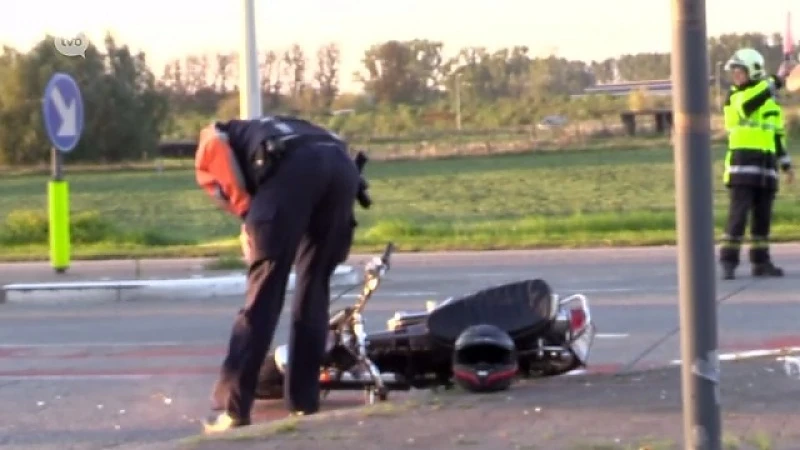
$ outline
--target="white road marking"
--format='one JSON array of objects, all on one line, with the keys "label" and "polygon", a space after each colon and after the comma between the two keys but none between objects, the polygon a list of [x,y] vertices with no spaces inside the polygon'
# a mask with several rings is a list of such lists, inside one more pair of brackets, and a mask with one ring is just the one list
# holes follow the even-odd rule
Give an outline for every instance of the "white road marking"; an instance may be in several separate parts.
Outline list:
[{"label": "white road marking", "polygon": [[0,381],[116,381],[120,380],[125,381],[139,381],[154,378],[154,375],[144,374],[123,374],[101,375],[96,375],[0,375]]},{"label": "white road marking", "polygon": [[521,269],[514,271],[490,272],[474,272],[452,271],[418,274],[396,274],[390,273],[386,276],[385,280],[394,280],[406,282],[411,282],[430,281],[434,282],[443,281],[451,281],[455,280],[462,281],[467,279],[484,278],[513,278],[517,275],[529,272],[528,270]]},{"label": "white road marking", "polygon": [[[421,297],[438,296],[443,295],[438,292],[432,291],[426,291],[394,292],[386,290],[382,291],[379,290],[375,295],[386,297]],[[360,295],[357,293],[349,293],[342,295],[342,298],[356,298]],[[336,295],[332,295],[332,298],[338,297]]]},{"label": "white road marking", "polygon": [[[795,353],[800,353],[800,347],[786,347],[788,348],[770,349],[759,349],[739,352],[723,353],[719,355],[719,361],[728,361],[745,359],[749,359],[767,356],[777,356]],[[673,360],[669,362],[672,365],[682,365],[682,360]]]},{"label": "white road marking", "polygon": [[568,289],[567,291],[571,292],[588,293],[618,293],[633,292],[642,291],[646,288],[584,288],[582,289]]},{"label": "white road marking", "polygon": [[597,294],[608,293],[631,293],[635,292],[644,293],[653,293],[676,292],[678,287],[672,286],[658,286],[654,287],[646,286],[633,286],[635,287],[613,288],[583,288],[563,289],[559,289],[559,291],[564,291],[588,294],[597,293]]},{"label": "white road marking", "polygon": [[0,344],[0,349],[6,349],[29,348],[33,349],[62,348],[71,348],[75,347],[86,348],[109,347],[158,347],[179,346],[224,345],[225,343],[221,341],[199,341],[179,342],[175,341],[153,342],[133,342],[89,342],[59,343],[6,343]]},{"label": "white road marking", "polygon": [[[644,286],[633,286],[635,287],[587,288],[559,288],[553,287],[553,290],[562,295],[561,293],[578,293],[591,294],[614,293],[623,293],[642,292],[646,293],[665,292],[673,292],[677,291],[677,287],[673,286],[658,286],[654,287]],[[440,292],[431,291],[407,292],[394,292],[387,290],[382,291],[378,291],[378,295],[383,295],[401,297],[410,297],[432,295],[445,295]],[[345,294],[344,296],[350,298],[358,294]]]},{"label": "white road marking", "polygon": [[631,336],[627,333],[598,333],[594,336],[599,339],[622,339],[630,337]]},{"label": "white road marking", "polygon": [[[619,293],[631,293],[635,292],[654,293],[673,292],[677,291],[677,286],[641,286],[619,287],[596,288],[590,287],[569,287],[563,288],[551,282],[552,289],[557,293],[582,293],[586,294]],[[410,292],[400,294],[400,296],[433,295],[441,294],[434,292]],[[397,295],[389,291],[378,291],[387,295]],[[433,281],[445,284],[447,280],[437,279]]]}]

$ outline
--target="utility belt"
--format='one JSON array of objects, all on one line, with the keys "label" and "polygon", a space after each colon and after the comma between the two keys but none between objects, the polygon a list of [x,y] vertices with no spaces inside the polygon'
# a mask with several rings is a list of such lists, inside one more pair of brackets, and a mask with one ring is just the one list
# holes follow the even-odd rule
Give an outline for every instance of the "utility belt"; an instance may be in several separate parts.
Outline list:
[{"label": "utility belt", "polygon": [[[259,146],[248,166],[252,172],[250,176],[254,181],[254,189],[250,192],[253,196],[256,189],[265,182],[279,169],[281,162],[287,154],[301,147],[321,143],[325,143],[346,146],[344,142],[335,139],[328,135],[321,134],[319,135],[298,135],[267,140]],[[361,176],[356,198],[360,206],[367,209],[371,206],[372,201],[367,191],[369,186],[365,179]],[[360,175],[369,159],[364,152],[358,152],[353,159]]]},{"label": "utility belt", "polygon": [[245,165],[249,181],[248,189],[252,196],[261,184],[263,184],[277,171],[283,159],[290,153],[302,147],[317,143],[344,144],[331,138],[331,136],[321,135],[290,135],[264,140],[249,156],[249,160]]}]

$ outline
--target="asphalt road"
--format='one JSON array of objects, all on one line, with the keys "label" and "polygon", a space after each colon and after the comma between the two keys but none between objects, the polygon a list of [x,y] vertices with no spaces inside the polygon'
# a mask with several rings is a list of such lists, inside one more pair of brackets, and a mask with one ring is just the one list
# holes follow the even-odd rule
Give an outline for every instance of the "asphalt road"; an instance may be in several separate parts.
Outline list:
[{"label": "asphalt road", "polygon": [[[0,447],[12,449],[101,449],[125,443],[153,441],[189,435],[199,431],[198,419],[207,414],[208,394],[222,356],[231,321],[242,299],[224,298],[197,301],[188,297],[103,304],[46,305],[0,304]],[[637,367],[664,363],[679,357],[679,334],[674,332],[678,323],[677,280],[674,248],[653,249],[549,251],[396,255],[389,277],[369,305],[368,328],[381,328],[395,310],[423,309],[426,300],[439,300],[504,282],[536,277],[546,279],[559,294],[582,292],[590,297],[600,334],[593,350],[592,366],[609,371],[636,360]],[[784,279],[753,281],[743,266],[740,280],[717,283],[718,299],[734,294],[722,302],[718,312],[721,351],[800,345],[797,323],[800,286],[800,245],[775,247],[775,258],[789,273]],[[332,394],[330,405],[337,400],[353,401],[353,394]],[[267,404],[260,414],[265,417],[278,414]],[[367,257],[353,257],[351,263],[360,265]],[[283,341],[286,329],[282,325],[277,340]],[[350,295],[339,302],[353,301]]]}]

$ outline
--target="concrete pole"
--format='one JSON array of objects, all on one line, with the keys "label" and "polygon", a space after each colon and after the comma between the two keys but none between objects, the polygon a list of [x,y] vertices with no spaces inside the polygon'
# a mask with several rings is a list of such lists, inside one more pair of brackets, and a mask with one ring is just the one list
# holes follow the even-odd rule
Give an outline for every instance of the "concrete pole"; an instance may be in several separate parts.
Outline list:
[{"label": "concrete pole", "polygon": [[672,0],[672,70],[674,117],[674,150],[677,224],[682,370],[682,383],[685,450],[721,450],[721,424],[719,398],[719,370],[716,301],[716,279],[714,241],[712,152],[710,139],[709,78],[705,0]]},{"label": "concrete pole", "polygon": [[240,105],[240,118],[245,119],[259,118],[263,113],[262,109],[258,57],[256,42],[256,32],[254,6],[254,0],[242,0],[242,31],[242,38],[239,63],[240,81],[239,85]]}]

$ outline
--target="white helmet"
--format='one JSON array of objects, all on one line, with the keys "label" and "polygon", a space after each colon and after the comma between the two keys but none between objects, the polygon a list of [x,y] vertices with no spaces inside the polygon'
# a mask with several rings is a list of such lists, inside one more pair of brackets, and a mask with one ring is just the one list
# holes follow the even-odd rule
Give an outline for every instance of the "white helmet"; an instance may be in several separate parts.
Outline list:
[{"label": "white helmet", "polygon": [[727,62],[725,66],[725,70],[731,70],[732,68],[737,66],[745,68],[750,78],[756,80],[764,78],[766,74],[765,69],[765,60],[762,54],[753,48],[742,48],[734,53],[734,54]]}]

